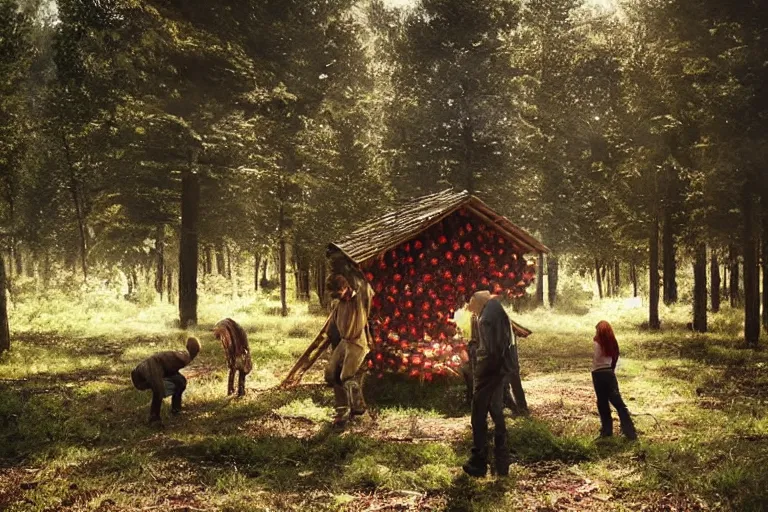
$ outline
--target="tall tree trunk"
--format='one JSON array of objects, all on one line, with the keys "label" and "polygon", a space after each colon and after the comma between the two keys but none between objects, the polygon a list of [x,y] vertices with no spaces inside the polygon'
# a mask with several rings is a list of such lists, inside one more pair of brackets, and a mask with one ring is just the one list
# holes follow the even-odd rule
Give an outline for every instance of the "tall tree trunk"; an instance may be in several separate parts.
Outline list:
[{"label": "tall tree trunk", "polygon": [[650,329],[656,330],[660,329],[659,306],[659,224],[658,212],[656,213],[651,224],[649,247],[649,325]]},{"label": "tall tree trunk", "polygon": [[325,291],[326,269],[326,265],[325,260],[319,259],[316,264],[316,292],[321,305],[324,309],[328,306],[327,299]]},{"label": "tall tree trunk", "polygon": [[744,274],[745,340],[748,346],[754,347],[758,346],[760,335],[760,305],[759,282],[758,253],[756,222],[756,204],[749,180],[744,188],[744,235],[743,239],[744,257]]},{"label": "tall tree trunk", "polygon": [[180,249],[179,270],[179,303],[180,327],[184,329],[197,323],[197,304],[198,300],[197,289],[198,254],[198,230],[200,195],[200,189],[199,176],[196,169],[197,165],[197,152],[195,151],[191,157],[190,168],[182,173],[182,189]]},{"label": "tall tree trunk", "polygon": [[730,300],[730,290],[729,285],[730,281],[729,266],[724,260],[722,270],[722,282],[725,284],[721,284],[721,289],[723,298]]},{"label": "tall tree trunk", "polygon": [[231,252],[230,244],[225,244],[226,258],[226,277],[230,282],[232,286],[232,298],[236,299],[239,295],[238,281],[237,277],[238,273],[238,262],[237,257],[233,258]]},{"label": "tall tree trunk", "polygon": [[763,196],[762,209],[762,264],[762,282],[763,286],[762,295],[762,324],[765,331],[768,332],[768,194]]},{"label": "tall tree trunk", "polygon": [[75,210],[79,236],[79,245],[81,261],[81,265],[84,278],[87,282],[88,273],[87,258],[88,251],[87,234],[87,229],[82,196],[80,189],[80,181],[77,176],[69,142],[65,134],[62,133],[62,139],[65,151],[65,156],[69,173],[68,189],[72,197]]},{"label": "tall tree trunk", "polygon": [[261,279],[262,283],[266,283],[267,281],[267,273],[269,261],[269,257],[268,256],[263,258],[262,267],[262,275]]},{"label": "tall tree trunk", "polygon": [[305,301],[309,301],[310,297],[309,269],[305,266],[301,266],[299,274],[300,290],[300,295],[299,299]]},{"label": "tall tree trunk", "polygon": [[663,259],[663,297],[664,303],[668,305],[677,302],[678,297],[676,277],[676,252],[674,238],[674,234],[671,208],[667,206],[664,210],[663,235],[662,245]]},{"label": "tall tree trunk", "polygon": [[294,289],[295,295],[295,300],[299,300],[301,291],[300,290],[299,275],[299,271],[298,264],[296,256],[296,245],[294,241],[292,260],[292,264],[294,280],[295,285]]},{"label": "tall tree trunk", "polygon": [[10,349],[10,335],[8,318],[6,292],[6,276],[4,259],[0,253],[0,354]]},{"label": "tall tree trunk", "polygon": [[603,293],[604,297],[611,297],[610,280],[608,277],[607,265],[604,263],[602,263],[601,268],[601,281],[603,289]]},{"label": "tall tree trunk", "polygon": [[732,308],[738,307],[741,303],[741,297],[739,283],[740,282],[738,252],[732,244],[729,248],[729,263],[730,267],[729,272],[730,277],[729,280],[729,294],[730,304]]},{"label": "tall tree trunk", "polygon": [[613,275],[613,266],[609,263],[605,263],[605,274],[604,285],[608,291],[607,296],[611,297],[615,296],[614,282]]},{"label": "tall tree trunk", "polygon": [[259,274],[261,261],[261,257],[259,253],[254,253],[254,291],[258,293],[259,287]]},{"label": "tall tree trunk", "polygon": [[17,241],[13,247],[13,251],[15,268],[15,272],[18,277],[22,276],[24,268],[23,267],[23,255],[22,251],[21,246]]},{"label": "tall tree trunk", "polygon": [[46,247],[44,254],[42,274],[42,278],[43,286],[47,289],[50,285],[52,270],[51,265],[50,250]]},{"label": "tall tree trunk", "polygon": [[309,270],[308,265],[302,253],[294,245],[294,264],[296,280],[296,295],[298,300],[305,301],[309,301]]},{"label": "tall tree trunk", "polygon": [[720,291],[721,281],[719,264],[716,250],[712,248],[710,270],[711,278],[710,291],[712,312],[715,313],[719,312],[721,299],[720,296]]},{"label": "tall tree trunk", "polygon": [[547,259],[548,294],[549,307],[554,307],[556,303],[557,299],[558,271],[558,261],[557,256],[549,255]]},{"label": "tall tree trunk", "polygon": [[536,306],[544,306],[544,255],[541,251],[538,255],[537,268],[537,276],[535,302]]},{"label": "tall tree trunk", "polygon": [[638,295],[638,286],[637,271],[637,267],[634,261],[630,262],[630,278],[632,282],[633,292],[633,296],[635,299]]},{"label": "tall tree trunk", "polygon": [[138,277],[135,265],[130,268],[130,274],[129,278],[132,280],[134,293],[138,293],[139,289]]},{"label": "tall tree trunk", "polygon": [[132,298],[135,290],[133,277],[132,274],[132,269],[126,268],[124,271],[126,276],[127,290],[127,297],[128,299]]},{"label": "tall tree trunk", "polygon": [[208,275],[212,274],[213,270],[213,264],[214,258],[213,253],[213,249],[211,245],[205,245],[204,252],[204,261],[203,266],[204,274]]},{"label": "tall tree trunk", "polygon": [[698,332],[707,332],[707,284],[706,280],[707,268],[706,245],[703,243],[698,243],[695,252],[694,273],[693,313],[693,329]]},{"label": "tall tree trunk", "polygon": [[[232,257],[231,248],[229,244],[225,242],[225,246],[226,260],[225,259],[226,267],[226,279],[232,280],[233,276],[232,265]],[[236,271],[235,274],[236,276]]]},{"label": "tall tree trunk", "polygon": [[621,286],[620,263],[618,259],[614,261],[614,280],[615,292],[617,296],[619,295]]},{"label": "tall tree trunk", "polygon": [[171,268],[166,268],[166,275],[167,291],[166,295],[169,303],[173,304],[173,296],[174,298],[173,289],[173,272]]},{"label": "tall tree trunk", "polygon": [[598,293],[599,299],[603,299],[603,286],[601,276],[601,266],[599,260],[595,257],[595,268],[596,280],[598,289]]},{"label": "tall tree trunk", "polygon": [[26,273],[27,278],[36,278],[36,268],[39,264],[38,257],[38,252],[29,252],[27,256],[27,263],[25,267]]},{"label": "tall tree trunk", "polygon": [[286,290],[286,232],[285,234],[286,226],[285,211],[283,202],[281,201],[279,208],[278,237],[279,235],[279,265],[280,287],[281,316],[286,317],[288,313],[287,305]]},{"label": "tall tree trunk", "polygon": [[225,251],[224,242],[221,241],[217,243],[215,251],[216,268],[217,274],[223,276],[226,274]]},{"label": "tall tree trunk", "polygon": [[164,276],[165,268],[164,254],[165,248],[165,228],[163,224],[157,225],[156,236],[156,263],[155,288],[156,292],[160,294],[160,298],[162,302],[165,282]]}]

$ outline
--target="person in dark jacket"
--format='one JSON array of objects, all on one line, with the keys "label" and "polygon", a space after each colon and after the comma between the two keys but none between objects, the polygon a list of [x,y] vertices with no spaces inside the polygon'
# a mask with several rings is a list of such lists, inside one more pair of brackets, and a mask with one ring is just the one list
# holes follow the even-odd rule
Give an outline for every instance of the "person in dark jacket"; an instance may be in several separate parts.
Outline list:
[{"label": "person in dark jacket", "polygon": [[592,378],[597,400],[597,406],[601,421],[600,437],[610,437],[613,433],[613,421],[609,403],[616,408],[620,421],[621,432],[629,439],[633,440],[637,439],[637,433],[629,412],[621,396],[615,372],[616,365],[619,357],[619,347],[611,325],[606,321],[600,321],[596,326],[596,333],[593,339],[594,347],[592,369]]},{"label": "person in dark jacket", "polygon": [[182,395],[186,388],[187,382],[185,377],[178,371],[191,363],[200,351],[199,341],[193,337],[189,337],[186,344],[186,351],[166,351],[157,353],[142,361],[131,373],[132,382],[137,390],[152,390],[152,401],[150,407],[149,423],[160,423],[160,410],[163,398],[167,396],[172,396],[171,411],[174,415],[181,413]]},{"label": "person in dark jacket", "polygon": [[473,446],[470,458],[463,466],[463,470],[471,476],[480,477],[486,475],[488,462],[488,453],[487,440],[488,434],[487,417],[490,412],[494,425],[494,458],[496,473],[501,476],[508,475],[510,462],[506,439],[506,427],[502,411],[504,387],[514,367],[510,348],[511,340],[511,327],[509,319],[502,305],[487,290],[474,293],[467,308],[478,317],[479,337],[476,350],[473,379],[473,388],[471,422],[473,435]]},{"label": "person in dark jacket", "polygon": [[[510,347],[513,365],[512,372],[507,379],[510,381],[503,386],[503,405],[511,410],[512,414],[516,416],[528,416],[529,412],[525,395],[520,378],[520,372],[517,345],[517,337],[513,326],[511,333],[511,337],[512,341]],[[471,320],[470,340],[467,345],[467,353],[468,359],[462,367],[461,371],[464,378],[467,391],[467,401],[471,406],[473,391],[473,377],[476,354],[476,350],[479,339],[479,328],[477,315],[473,314]]]}]

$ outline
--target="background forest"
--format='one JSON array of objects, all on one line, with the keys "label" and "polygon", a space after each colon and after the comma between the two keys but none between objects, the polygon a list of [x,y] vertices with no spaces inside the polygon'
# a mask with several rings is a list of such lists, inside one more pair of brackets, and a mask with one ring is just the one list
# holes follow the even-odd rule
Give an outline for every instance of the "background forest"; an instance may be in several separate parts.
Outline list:
[{"label": "background forest", "polygon": [[133,298],[147,288],[179,304],[181,326],[196,320],[197,273],[231,276],[233,268],[251,268],[252,283],[237,283],[237,292],[282,282],[284,314],[286,274],[295,276],[297,298],[306,298],[321,280],[326,245],[381,211],[413,197],[451,187],[468,190],[540,238],[553,252],[547,266],[549,303],[557,306],[558,262],[566,258],[572,270],[594,275],[600,296],[612,294],[623,282],[642,283],[650,295],[649,326],[659,327],[657,283],[662,275],[664,303],[678,300],[677,265],[694,262],[694,329],[706,330],[707,280],[712,284],[711,309],[717,312],[723,287],[733,306],[745,305],[747,344],[759,339],[759,243],[768,227],[766,173],[761,169],[766,156],[766,28],[756,3],[683,0],[676,2],[514,1],[300,1],[213,2],[203,5],[171,2],[2,0],[0,178],[4,279],[12,297],[27,287],[120,285]]}]

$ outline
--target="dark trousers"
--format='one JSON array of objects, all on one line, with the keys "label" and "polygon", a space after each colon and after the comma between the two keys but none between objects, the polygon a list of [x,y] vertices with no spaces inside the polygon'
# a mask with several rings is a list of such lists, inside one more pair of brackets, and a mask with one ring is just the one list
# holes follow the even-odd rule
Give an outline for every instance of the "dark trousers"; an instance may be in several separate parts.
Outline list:
[{"label": "dark trousers", "polygon": [[506,427],[503,414],[503,395],[506,379],[500,376],[478,384],[473,394],[472,401],[471,422],[473,438],[472,458],[484,464],[487,460],[487,444],[488,432],[487,417],[489,412],[494,423],[494,447],[497,463],[501,462],[500,458],[504,459],[508,457],[506,445]]},{"label": "dark trousers", "polygon": [[178,372],[172,375],[163,378],[163,386],[162,391],[153,387],[151,383],[146,381],[139,373],[134,371],[132,375],[133,382],[135,387],[140,390],[152,389],[152,399],[150,407],[150,421],[155,421],[160,419],[160,411],[162,402],[165,396],[172,396],[172,412],[176,413],[180,412],[182,403],[182,395],[186,388],[187,384],[186,378]]},{"label": "dark trousers", "polygon": [[621,396],[616,376],[611,369],[592,371],[592,378],[597,400],[597,406],[601,421],[600,436],[611,436],[613,431],[613,423],[610,406],[611,404],[616,409],[620,420],[621,430],[627,437],[634,439],[636,436],[636,431],[628,410]]}]

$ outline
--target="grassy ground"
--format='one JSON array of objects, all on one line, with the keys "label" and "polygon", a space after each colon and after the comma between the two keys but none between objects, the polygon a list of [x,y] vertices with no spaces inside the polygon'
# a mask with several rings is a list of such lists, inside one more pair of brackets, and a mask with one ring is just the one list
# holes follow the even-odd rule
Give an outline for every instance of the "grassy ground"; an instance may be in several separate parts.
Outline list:
[{"label": "grassy ground", "polygon": [[[276,317],[276,303],[267,299],[201,303],[201,355],[186,372],[190,382],[182,416],[169,418],[167,402],[163,409],[165,429],[146,426],[149,396],[131,388],[129,371],[139,360],[157,350],[182,348],[184,333],[173,328],[174,307],[160,304],[146,309],[92,293],[85,300],[57,297],[15,304],[12,310],[13,350],[0,359],[0,510],[357,510],[768,510],[768,386],[768,352],[744,350],[739,344],[740,316],[729,310],[709,318],[713,333],[700,336],[685,330],[688,308],[663,311],[664,331],[655,334],[641,330],[646,308],[628,301],[606,302],[577,317],[538,311],[514,316],[535,333],[520,344],[523,380],[532,410],[531,419],[508,418],[509,438],[515,461],[509,478],[468,479],[459,468],[469,452],[470,429],[462,382],[423,384],[394,379],[370,380],[367,393],[376,413],[341,433],[330,430],[331,392],[322,386],[319,366],[307,374],[301,387],[285,392],[275,387],[325,319],[308,313],[306,305],[295,305],[289,318]],[[623,351],[617,378],[641,433],[641,441],[628,444],[621,437],[595,444],[599,425],[589,373],[593,327],[600,318],[612,320]],[[249,333],[255,368],[244,399],[227,399],[222,351],[209,333],[213,322],[226,315],[239,319]]]}]

